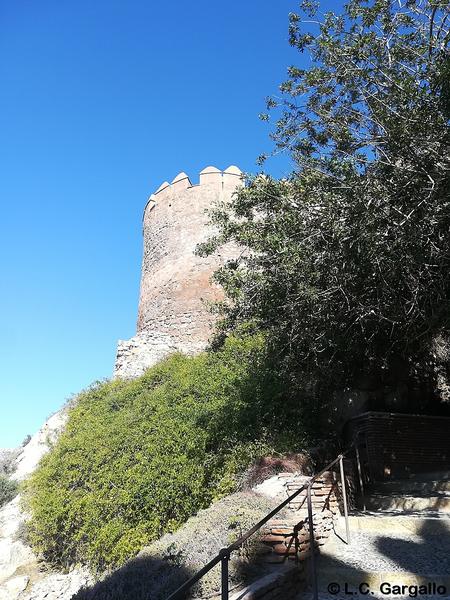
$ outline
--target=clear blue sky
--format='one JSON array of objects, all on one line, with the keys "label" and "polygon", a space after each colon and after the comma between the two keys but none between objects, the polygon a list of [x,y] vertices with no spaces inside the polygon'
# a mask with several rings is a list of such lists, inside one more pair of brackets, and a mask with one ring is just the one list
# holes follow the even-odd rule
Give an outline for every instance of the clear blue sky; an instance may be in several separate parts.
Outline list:
[{"label": "clear blue sky", "polygon": [[[0,297],[0,447],[17,446],[27,433],[32,433],[69,397],[93,381],[111,376],[117,340],[131,337],[135,332],[141,257],[141,215],[148,196],[165,178],[170,180],[182,169],[197,180],[197,173],[210,163],[222,169],[233,163],[248,171],[258,170],[254,162],[260,152],[271,149],[267,126],[256,118],[264,109],[264,97],[276,92],[289,64],[299,59],[287,42],[288,12],[297,8],[295,0],[232,0],[228,2],[121,0],[0,0],[0,192],[1,212],[0,251],[2,290]],[[286,158],[267,164],[276,176],[289,168]]]}]

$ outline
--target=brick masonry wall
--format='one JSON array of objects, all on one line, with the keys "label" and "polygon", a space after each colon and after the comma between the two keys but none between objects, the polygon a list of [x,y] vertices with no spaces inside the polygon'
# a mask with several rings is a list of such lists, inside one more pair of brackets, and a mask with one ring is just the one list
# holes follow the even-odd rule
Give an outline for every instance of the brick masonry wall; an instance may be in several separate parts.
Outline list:
[{"label": "brick masonry wall", "polygon": [[212,274],[233,252],[228,248],[213,256],[205,258],[194,255],[197,244],[206,241],[213,232],[208,224],[207,210],[216,203],[230,200],[233,193],[242,183],[241,171],[236,167],[230,167],[223,172],[213,167],[208,167],[200,173],[199,185],[193,185],[186,173],[180,173],[171,184],[164,182],[150,198],[144,211],[143,224],[144,245],[137,329],[137,334],[129,340],[119,341],[114,376],[126,378],[137,376],[168,354],[175,351],[193,354],[205,348],[211,333],[212,317],[204,304],[221,298],[221,289],[210,281]]},{"label": "brick masonry wall", "polygon": [[[268,522],[261,538],[262,546],[261,554],[264,560],[269,563],[282,563],[289,560],[304,561],[311,553],[306,490],[303,490],[285,509],[282,517],[277,517]],[[322,477],[314,482],[311,493],[313,517],[315,547],[316,551],[325,543],[333,531],[336,520],[343,513],[340,483],[334,472],[326,472]],[[287,495],[291,495],[301,487],[310,481],[310,477],[300,476],[289,473],[280,473],[279,478],[284,478]],[[345,464],[347,498],[349,507],[354,506],[355,490],[354,479],[350,463]]]},{"label": "brick masonry wall", "polygon": [[[308,577],[307,559],[311,552],[309,535],[306,490],[286,507],[281,515],[268,522],[258,541],[255,558],[262,562],[261,569],[262,576],[247,587],[238,591],[231,596],[231,600],[278,600],[297,597],[300,591],[306,588]],[[327,472],[312,485],[312,506],[315,540],[315,551],[320,553],[320,547],[324,545],[332,533],[336,520],[343,513],[339,474]],[[286,496],[291,495],[302,486],[310,482],[311,478],[292,473],[279,473],[278,478],[281,484],[274,487],[284,489]],[[354,507],[355,497],[355,487],[352,461],[344,460],[347,496],[349,508]],[[214,600],[220,597],[215,595]]]},{"label": "brick masonry wall", "polygon": [[372,479],[381,481],[399,478],[407,478],[413,473],[448,470],[450,462],[450,418],[441,416],[402,414],[370,411],[353,418],[347,423],[345,434],[348,442],[357,438],[360,446],[361,459],[365,473]]}]

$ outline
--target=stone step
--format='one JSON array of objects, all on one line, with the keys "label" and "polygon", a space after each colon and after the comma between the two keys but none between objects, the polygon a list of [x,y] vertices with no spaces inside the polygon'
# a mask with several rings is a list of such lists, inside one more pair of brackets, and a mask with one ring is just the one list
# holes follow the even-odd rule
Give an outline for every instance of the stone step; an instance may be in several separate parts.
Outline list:
[{"label": "stone step", "polygon": [[[351,596],[344,594],[333,595],[328,593],[319,592],[318,596],[318,600],[350,600],[367,600],[367,595],[356,594]],[[411,600],[411,596],[409,592],[405,594],[392,594],[388,595],[384,594],[370,594],[370,598],[376,600]],[[314,600],[314,596],[311,590],[306,590],[308,591],[298,593],[293,600]],[[426,596],[423,598],[435,598],[441,600],[450,600],[450,596],[446,595],[437,595],[433,596]],[[414,593],[413,589],[411,593]]]},{"label": "stone step", "polygon": [[[248,585],[230,594],[230,600],[257,600],[262,599],[269,600],[269,598],[294,598],[305,588],[303,570],[303,564],[299,565],[293,562],[289,562],[271,569],[266,569],[262,576]],[[214,600],[219,600],[219,596],[213,596]]]},{"label": "stone step", "polygon": [[[346,594],[344,590],[335,595],[328,592],[318,591],[318,600],[360,600],[369,598],[373,599],[388,600],[410,600],[414,595],[414,590],[411,590],[412,596],[410,594],[408,590],[406,589],[404,594],[398,594],[398,590],[393,594],[385,594],[371,590],[369,594],[360,594],[354,591],[354,594]],[[299,592],[292,600],[314,600],[314,596],[310,585],[306,590]],[[422,596],[417,593],[417,598],[423,598],[426,600],[430,598],[442,600],[450,600],[449,589],[447,586],[447,591],[443,594],[435,594]]]},{"label": "stone step", "polygon": [[[355,531],[382,534],[416,534],[420,535],[425,531],[428,536],[450,536],[450,515],[445,513],[441,514],[436,513],[436,516],[425,516],[420,512],[407,515],[391,515],[380,513],[365,513],[349,515],[349,522],[350,532]],[[336,529],[342,537],[345,533],[345,522],[341,516]]]},{"label": "stone step", "polygon": [[[371,573],[375,577],[393,572],[405,578],[412,576],[417,578],[431,575],[450,578],[450,519],[404,519],[400,516],[390,521],[403,521],[403,526],[381,528],[384,519],[363,518],[358,521],[371,521],[374,526],[372,530],[363,525],[364,529],[357,529],[350,518],[350,544],[344,543],[345,535],[338,531],[321,550],[317,563],[318,573],[338,573],[364,581],[366,579],[360,579],[361,574]],[[445,530],[440,524],[444,522],[448,525]]]},{"label": "stone step", "polygon": [[[348,596],[359,593],[363,594],[369,588],[370,596],[374,595],[395,594],[397,590],[393,590],[393,586],[402,586],[425,585],[437,595],[444,595],[450,592],[450,574],[421,574],[404,571],[390,571],[370,572],[344,567],[335,567],[323,569],[319,566],[317,574],[318,588],[321,593],[329,593],[336,590]],[[439,594],[436,589],[438,586],[442,588]]]},{"label": "stone step", "polygon": [[435,471],[431,472],[411,473],[407,480],[412,480],[425,482],[430,481],[450,481],[450,471]]},{"label": "stone step", "polygon": [[380,494],[398,493],[402,494],[414,492],[418,492],[419,495],[428,494],[435,492],[443,492],[450,491],[450,480],[432,480],[428,481],[412,480],[392,480],[394,481],[383,482],[374,484],[368,491],[368,495],[373,493]]},{"label": "stone step", "polygon": [[373,510],[420,511],[433,511],[450,513],[450,494],[443,492],[441,493],[435,493],[431,495],[417,496],[402,494],[390,494],[386,495],[378,494],[373,494],[366,498],[366,509]]}]

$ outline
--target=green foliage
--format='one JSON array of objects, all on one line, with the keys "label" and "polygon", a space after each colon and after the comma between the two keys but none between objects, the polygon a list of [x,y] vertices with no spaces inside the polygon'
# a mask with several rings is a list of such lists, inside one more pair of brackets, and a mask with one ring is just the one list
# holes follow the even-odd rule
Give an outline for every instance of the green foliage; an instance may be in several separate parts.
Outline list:
[{"label": "green foliage", "polygon": [[[25,492],[26,502],[32,514],[28,535],[33,545],[47,560],[67,565],[80,561],[89,563],[99,569],[120,564],[135,554],[144,544],[177,527],[219,495],[229,493],[235,485],[235,473],[247,466],[252,459],[265,453],[292,447],[293,439],[283,433],[285,428],[300,418],[297,404],[288,405],[283,415],[277,414],[277,401],[281,396],[282,390],[265,355],[263,338],[230,339],[220,351],[202,354],[192,358],[174,355],[158,364],[137,380],[102,383],[83,392],[70,412],[66,429],[29,481]],[[292,434],[298,448],[305,441],[298,427]]]},{"label": "green foliage", "polygon": [[303,2],[303,13],[290,15],[290,43],[302,53],[309,53],[309,69],[289,68],[289,79],[281,86],[282,100],[268,99],[268,111],[277,116],[273,136],[278,148],[289,151],[297,170],[283,182],[260,176],[248,179],[247,186],[235,195],[230,205],[217,205],[210,215],[218,234],[198,250],[206,255],[227,242],[239,243],[244,252],[216,273],[216,279],[226,290],[226,301],[219,307],[223,316],[221,327],[225,334],[245,322],[264,332],[290,377],[324,393],[355,381],[357,375],[369,375],[383,385],[399,360],[412,378],[432,379],[432,342],[438,334],[448,334],[450,290],[450,143],[448,98],[449,80],[449,7],[447,2],[416,0],[409,2],[351,0],[340,14],[320,14],[315,3]]},{"label": "green foliage", "polygon": [[8,479],[4,474],[0,474],[0,507],[11,501],[18,493],[18,484],[16,481]]},{"label": "green foliage", "polygon": [[[309,54],[310,68],[302,69],[292,66],[288,69],[289,78],[281,85],[282,99],[268,99],[268,111],[280,109],[273,137],[278,147],[288,149],[301,168],[307,166],[340,179],[343,162],[356,171],[363,171],[375,161],[377,165],[393,168],[407,176],[414,174],[414,167],[424,166],[429,170],[428,160],[439,155],[441,136],[447,136],[448,114],[445,109],[448,93],[448,68],[450,33],[448,18],[450,14],[449,2],[438,0],[414,0],[399,3],[392,0],[350,0],[344,7],[342,13],[321,13],[319,3],[301,2],[302,13],[291,13],[289,19],[289,43],[300,52]],[[403,159],[401,164],[395,163],[398,158]]]}]

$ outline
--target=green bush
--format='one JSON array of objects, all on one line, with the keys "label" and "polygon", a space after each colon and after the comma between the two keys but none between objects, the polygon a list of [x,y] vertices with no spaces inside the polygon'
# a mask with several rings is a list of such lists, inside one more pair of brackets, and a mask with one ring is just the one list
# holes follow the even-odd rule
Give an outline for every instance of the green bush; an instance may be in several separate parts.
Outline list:
[{"label": "green bush", "polygon": [[254,458],[266,453],[302,447],[301,430],[293,425],[299,420],[298,403],[285,406],[281,415],[282,387],[265,355],[262,337],[244,339],[232,338],[220,350],[191,357],[176,354],[163,361],[134,381],[114,381],[96,385],[81,394],[70,412],[66,429],[26,486],[25,501],[32,514],[28,535],[34,547],[49,561],[65,565],[81,561],[100,569],[119,565],[137,553],[145,544],[178,527],[199,510],[209,505],[213,499],[235,489],[236,474],[243,470]]},{"label": "green bush", "polygon": [[16,481],[8,479],[5,475],[0,474],[0,507],[4,506],[5,504],[9,502],[17,495],[18,491],[18,484]]}]

